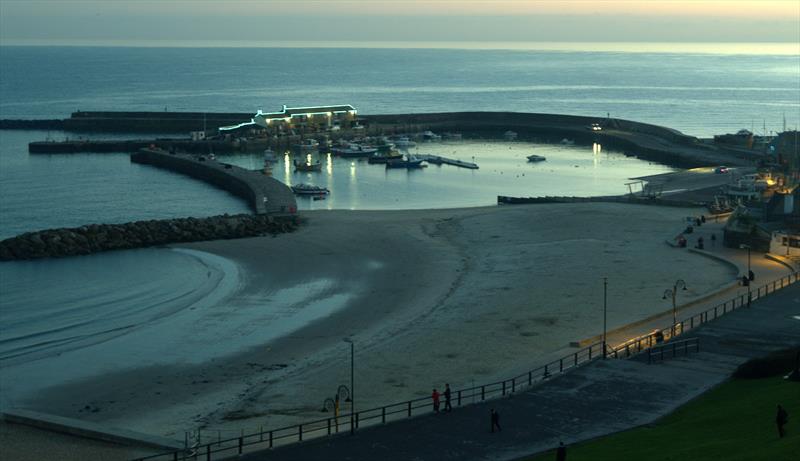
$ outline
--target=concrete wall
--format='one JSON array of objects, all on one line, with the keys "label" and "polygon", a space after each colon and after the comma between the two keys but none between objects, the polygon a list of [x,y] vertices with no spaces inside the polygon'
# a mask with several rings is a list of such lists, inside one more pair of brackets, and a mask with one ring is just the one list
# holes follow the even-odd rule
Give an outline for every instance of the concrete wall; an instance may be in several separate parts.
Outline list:
[{"label": "concrete wall", "polygon": [[274,178],[255,172],[209,159],[201,161],[203,157],[183,154],[171,154],[164,151],[148,149],[143,149],[131,155],[131,161],[137,163],[148,164],[184,174],[205,181],[230,192],[242,198],[248,202],[256,214],[292,214],[297,212],[297,204],[292,190],[287,186]]}]

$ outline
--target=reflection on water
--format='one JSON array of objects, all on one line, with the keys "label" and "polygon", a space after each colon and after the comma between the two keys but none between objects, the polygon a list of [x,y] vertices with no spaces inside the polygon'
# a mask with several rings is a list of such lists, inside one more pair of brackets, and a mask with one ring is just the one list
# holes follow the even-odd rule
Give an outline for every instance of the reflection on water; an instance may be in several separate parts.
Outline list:
[{"label": "reflection on water", "polygon": [[[477,163],[479,170],[470,170],[448,165],[432,165],[420,170],[386,169],[385,165],[370,164],[364,159],[345,159],[325,154],[325,172],[297,172],[292,167],[293,156],[284,155],[284,183],[289,184],[308,183],[328,188],[332,192],[323,200],[297,196],[299,209],[415,209],[481,206],[495,204],[498,195],[523,196],[563,195],[572,196],[589,196],[623,194],[627,192],[625,184],[629,178],[672,171],[669,167],[644,161],[612,151],[605,151],[598,142],[590,146],[556,145],[516,142],[463,141],[455,142],[421,143],[412,153],[437,155]],[[249,155],[237,155],[225,159],[244,167],[250,164]],[[525,158],[533,153],[547,157],[545,162],[531,163]]]}]

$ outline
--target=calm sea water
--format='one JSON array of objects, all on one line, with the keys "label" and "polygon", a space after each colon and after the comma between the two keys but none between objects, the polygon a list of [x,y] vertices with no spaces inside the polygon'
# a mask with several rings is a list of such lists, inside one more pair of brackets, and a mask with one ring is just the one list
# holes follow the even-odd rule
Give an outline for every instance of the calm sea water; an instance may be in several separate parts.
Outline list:
[{"label": "calm sea water", "polygon": [[[757,132],[777,130],[800,125],[800,58],[796,55],[666,52],[656,53],[508,50],[421,49],[0,47],[0,118],[63,118],[77,110],[257,111],[278,109],[281,105],[352,104],[365,114],[483,110],[558,113],[615,117],[666,125],[700,137],[752,127]],[[0,263],[0,316],[5,327],[0,340],[0,355],[11,358],[17,350],[46,355],[45,343],[66,344],[75,336],[90,344],[130,327],[142,328],[189,303],[172,295],[200,292],[196,284],[210,274],[196,258],[158,249],[38,262]],[[666,171],[665,167],[635,160],[604,149],[479,142],[421,145],[420,152],[473,160],[482,167],[477,171],[433,166],[422,171],[391,171],[361,162],[333,159],[321,173],[307,175],[277,166],[274,176],[288,183],[311,182],[332,188],[330,199],[316,202],[301,199],[301,208],[418,208],[493,204],[497,195],[532,195],[555,194],[594,195],[625,192],[625,178]],[[74,135],[56,132],[0,131],[0,239],[37,229],[94,223],[248,212],[247,206],[235,197],[188,178],[146,166],[131,164],[126,154],[27,155],[27,142]],[[228,160],[255,169],[262,163],[257,156],[236,156]],[[549,157],[545,164],[529,165],[523,159],[532,152]],[[4,371],[4,380],[14,379],[13,372]]]}]

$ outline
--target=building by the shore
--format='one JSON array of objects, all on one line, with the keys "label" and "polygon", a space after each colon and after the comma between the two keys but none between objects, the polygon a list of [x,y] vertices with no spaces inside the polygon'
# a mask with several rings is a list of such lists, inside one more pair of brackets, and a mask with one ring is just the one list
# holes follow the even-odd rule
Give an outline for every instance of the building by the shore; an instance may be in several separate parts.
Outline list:
[{"label": "building by the shore", "polygon": [[223,134],[234,132],[249,128],[260,128],[272,131],[290,130],[294,128],[332,130],[351,128],[357,121],[357,111],[351,104],[340,105],[305,107],[288,107],[284,104],[280,111],[272,112],[264,112],[259,109],[249,122],[244,122],[236,125],[219,127],[219,131]]}]

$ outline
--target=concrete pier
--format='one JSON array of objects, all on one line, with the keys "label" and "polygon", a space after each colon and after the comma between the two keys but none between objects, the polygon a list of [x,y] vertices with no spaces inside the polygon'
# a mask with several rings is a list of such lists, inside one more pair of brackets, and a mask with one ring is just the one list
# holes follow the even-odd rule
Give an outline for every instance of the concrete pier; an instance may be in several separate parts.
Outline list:
[{"label": "concrete pier", "polygon": [[435,155],[425,154],[415,154],[416,157],[424,160],[432,164],[438,165],[445,164],[468,169],[479,169],[478,165],[474,163],[453,159],[448,158]]},{"label": "concrete pier", "polygon": [[249,203],[256,214],[294,214],[297,210],[297,204],[292,190],[287,186],[274,178],[252,171],[201,156],[182,154],[172,154],[165,151],[153,149],[142,149],[131,155],[131,161],[135,163],[147,164],[177,172],[211,183],[244,199]]}]

